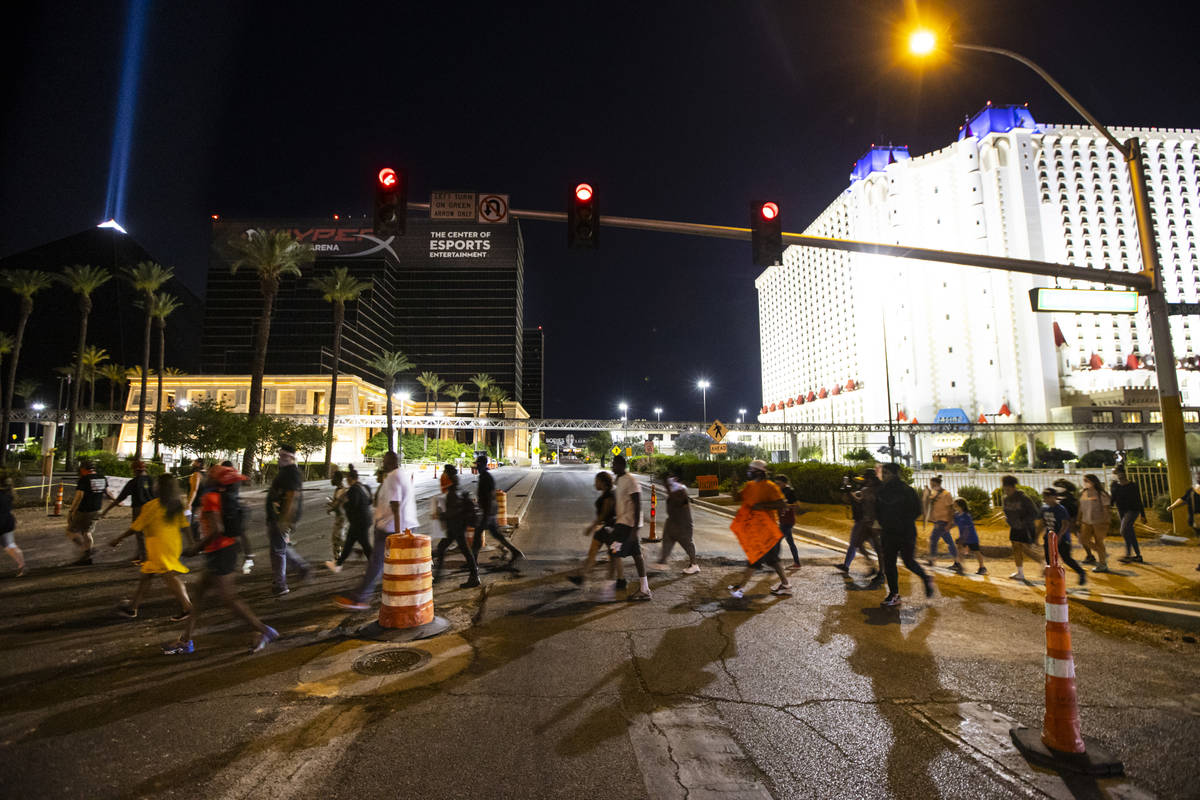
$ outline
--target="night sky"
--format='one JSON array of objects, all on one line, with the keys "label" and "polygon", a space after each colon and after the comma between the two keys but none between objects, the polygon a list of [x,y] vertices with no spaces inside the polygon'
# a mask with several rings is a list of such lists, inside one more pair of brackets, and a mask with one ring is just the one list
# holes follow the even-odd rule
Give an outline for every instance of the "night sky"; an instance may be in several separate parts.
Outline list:
[{"label": "night sky", "polygon": [[[915,155],[949,144],[964,118],[986,103],[1029,102],[1037,121],[1075,123],[1078,117],[1032,73],[996,56],[961,53],[919,69],[903,53],[901,32],[916,13],[962,40],[1015,49],[1040,62],[1104,122],[1200,128],[1193,20],[1156,18],[1149,3],[1133,16],[1113,2],[975,1],[935,4],[888,2],[546,3],[257,3],[212,1],[150,4],[121,224],[152,253],[203,293],[210,218],[368,215],[374,173],[383,164],[409,168],[415,202],[437,189],[509,192],[514,207],[564,211],[567,192],[580,179],[594,184],[603,214],[747,226],[749,203],[768,198],[780,203],[785,230],[800,231],[847,185],[851,164],[872,143],[907,144]],[[546,328],[546,414],[552,416],[616,416],[620,399],[631,404],[631,417],[700,418],[699,377],[709,377],[708,414],[728,419],[761,405],[757,306],[749,244],[602,228],[600,253],[567,251],[564,225],[526,221],[526,322]],[[8,11],[2,45],[6,90],[0,131],[0,257],[94,226],[104,216],[129,5],[39,2]]]}]

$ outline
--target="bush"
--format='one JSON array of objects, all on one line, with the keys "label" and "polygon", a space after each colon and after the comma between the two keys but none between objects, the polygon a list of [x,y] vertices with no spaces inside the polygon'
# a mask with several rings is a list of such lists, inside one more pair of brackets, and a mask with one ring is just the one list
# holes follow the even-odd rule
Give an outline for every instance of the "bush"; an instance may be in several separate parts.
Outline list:
[{"label": "bush", "polygon": [[1079,458],[1078,465],[1081,468],[1099,468],[1105,466],[1111,466],[1115,464],[1115,458],[1116,454],[1114,450],[1101,449],[1097,449],[1088,452]]},{"label": "bush", "polygon": [[[133,477],[132,458],[125,459],[113,453],[102,450],[76,452],[76,459],[89,459],[94,465],[98,472],[106,476],[121,477]],[[161,463],[146,460],[147,472],[152,477],[160,475],[165,471]]]},{"label": "bush", "polygon": [[973,519],[977,520],[988,516],[991,511],[991,499],[988,492],[983,488],[973,485],[963,485],[958,492],[959,497],[967,502],[968,512]]},{"label": "bush", "polygon": [[[1036,489],[1032,487],[1024,485],[1018,485],[1016,488],[1028,496],[1033,501],[1036,506],[1040,508],[1042,501],[1041,493]],[[1002,488],[995,488],[991,494],[993,505],[997,508],[1001,508],[1003,504],[1003,495]]]},{"label": "bush", "polygon": [[1158,520],[1164,522],[1172,522],[1172,514],[1167,509],[1171,502],[1170,496],[1166,494],[1160,494],[1154,498],[1152,508]]},{"label": "bush", "polygon": [[843,453],[843,458],[847,461],[861,463],[872,463],[876,460],[868,448],[863,447],[856,449],[848,450]]}]

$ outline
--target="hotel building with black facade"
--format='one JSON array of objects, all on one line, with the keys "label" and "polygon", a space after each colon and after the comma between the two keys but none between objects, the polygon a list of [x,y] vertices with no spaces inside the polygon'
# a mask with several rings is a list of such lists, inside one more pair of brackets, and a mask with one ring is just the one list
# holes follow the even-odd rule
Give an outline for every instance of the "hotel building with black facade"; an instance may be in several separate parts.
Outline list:
[{"label": "hotel building with black facade", "polygon": [[[211,374],[248,373],[262,303],[257,277],[250,271],[231,272],[226,243],[252,228],[286,230],[315,248],[315,263],[304,268],[302,277],[283,277],[275,304],[266,367],[267,374],[329,373],[332,363],[332,305],[310,286],[313,279],[344,265],[354,276],[373,285],[357,302],[347,303],[340,370],[381,383],[383,378],[366,365],[382,350],[401,350],[416,366],[400,376],[399,385],[419,398],[424,395],[414,376],[425,370],[437,373],[447,384],[463,383],[471,400],[475,391],[468,378],[485,372],[517,402],[525,402],[524,247],[518,221],[496,224],[409,218],[404,237],[375,237],[369,221],[293,220],[221,220],[213,222],[213,247],[208,275],[201,368]],[[541,367],[538,363],[537,403],[540,407]]]}]

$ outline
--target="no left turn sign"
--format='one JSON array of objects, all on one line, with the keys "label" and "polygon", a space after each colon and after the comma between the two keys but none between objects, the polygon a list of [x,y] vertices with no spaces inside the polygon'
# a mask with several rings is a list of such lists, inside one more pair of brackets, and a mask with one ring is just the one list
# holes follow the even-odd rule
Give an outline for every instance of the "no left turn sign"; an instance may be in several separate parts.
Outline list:
[{"label": "no left turn sign", "polygon": [[478,212],[477,219],[479,223],[507,223],[509,219],[509,194],[480,194],[478,198],[477,207]]}]

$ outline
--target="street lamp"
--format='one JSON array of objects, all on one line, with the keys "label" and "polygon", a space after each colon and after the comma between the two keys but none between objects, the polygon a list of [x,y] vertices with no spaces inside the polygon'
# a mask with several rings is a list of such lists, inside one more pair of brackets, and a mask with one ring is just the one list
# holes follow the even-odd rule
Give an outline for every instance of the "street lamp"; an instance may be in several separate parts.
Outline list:
[{"label": "street lamp", "polygon": [[409,400],[411,396],[409,392],[403,391],[394,394],[393,399],[399,403],[400,411],[400,422],[396,445],[396,450],[398,457],[398,462],[401,467],[404,463],[403,444],[403,435],[405,411],[405,405]]},{"label": "street lamp", "polygon": [[707,422],[706,397],[706,391],[711,385],[707,379],[700,379],[696,386],[702,390],[702,403],[703,415],[702,420]]},{"label": "street lamp", "polygon": [[627,413],[629,406],[623,401],[618,404],[618,409],[622,412],[623,428],[625,438],[627,438],[628,417]]},{"label": "street lamp", "polygon": [[747,410],[741,407],[738,411],[738,420],[739,424],[743,422],[746,414]]},{"label": "street lamp", "polygon": [[[1147,304],[1154,353],[1168,476],[1168,488],[1171,497],[1180,497],[1190,486],[1189,466],[1175,358],[1169,325],[1168,309],[1163,287],[1140,142],[1135,136],[1122,143],[1054,79],[1041,67],[1026,57],[1010,50],[988,46],[951,42],[950,46],[958,49],[996,54],[1012,59],[1031,69],[1110,143],[1123,157],[1129,170],[1142,262],[1142,274],[1148,279]],[[932,31],[923,30],[912,33],[909,42],[910,51],[919,56],[928,55],[936,49],[937,41]],[[1184,511],[1181,506],[1173,514],[1173,529],[1176,534],[1186,533]],[[1103,283],[1103,277],[1097,277],[1097,283]]]},{"label": "street lamp", "polygon": [[661,414],[663,410],[661,407],[655,407],[654,412],[656,415],[656,421],[661,422]]}]

